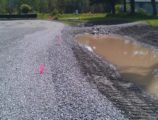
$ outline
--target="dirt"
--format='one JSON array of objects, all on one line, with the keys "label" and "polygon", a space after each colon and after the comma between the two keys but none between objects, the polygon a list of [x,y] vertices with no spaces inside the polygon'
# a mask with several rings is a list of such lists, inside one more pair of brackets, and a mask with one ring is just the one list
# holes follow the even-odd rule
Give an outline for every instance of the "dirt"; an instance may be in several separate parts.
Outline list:
[{"label": "dirt", "polygon": [[78,44],[75,39],[74,39],[76,35],[85,33],[96,34],[115,34],[132,38],[131,40],[157,51],[158,33],[158,28],[149,26],[144,23],[130,23],[128,24],[118,25],[104,26],[82,27],[74,27],[69,30],[69,35],[70,33],[72,37],[68,36],[72,41],[69,43],[80,66],[83,74],[87,79],[87,80],[93,89],[96,89],[103,95],[111,101],[113,105],[114,105],[118,108],[117,109],[121,110],[123,115],[130,119],[148,119],[157,120],[158,118],[158,97],[153,96],[149,94],[138,85],[134,83],[129,81],[128,79],[124,79],[120,74],[115,66],[106,60],[94,53],[89,51],[83,46]]}]

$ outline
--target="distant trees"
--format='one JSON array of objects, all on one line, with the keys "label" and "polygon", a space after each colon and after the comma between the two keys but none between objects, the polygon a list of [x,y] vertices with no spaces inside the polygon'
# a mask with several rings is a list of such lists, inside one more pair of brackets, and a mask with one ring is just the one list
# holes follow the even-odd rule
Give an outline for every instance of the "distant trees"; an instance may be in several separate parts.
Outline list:
[{"label": "distant trees", "polygon": [[96,4],[101,3],[106,4],[110,6],[109,8],[112,14],[115,14],[116,12],[115,7],[116,3],[120,1],[121,0],[90,0],[91,2],[91,4]]},{"label": "distant trees", "polygon": [[[156,0],[151,0],[152,10],[153,8],[152,12],[153,11],[152,13],[154,17],[155,16],[157,15],[157,11]],[[131,14],[134,14],[135,12],[135,0],[130,0]],[[126,3],[125,4],[126,0],[124,0],[124,7]],[[123,8],[126,9],[126,7]],[[126,11],[126,10],[125,9],[125,11]]]},{"label": "distant trees", "polygon": [[[20,13],[20,7],[22,4],[26,4],[32,7],[32,11],[34,11],[42,13],[71,13],[77,10],[80,12],[90,12],[88,11],[95,12],[109,12],[115,15],[116,11],[115,7],[117,3],[118,4],[123,3],[123,6],[124,12],[127,12],[127,3],[130,3],[131,13],[132,14],[136,13],[135,12],[135,0],[0,0],[0,13]],[[156,0],[151,0],[151,2],[153,10],[153,15],[157,15]]]},{"label": "distant trees", "polygon": [[5,0],[0,0],[0,11],[1,13],[5,13],[6,11],[7,1]]}]

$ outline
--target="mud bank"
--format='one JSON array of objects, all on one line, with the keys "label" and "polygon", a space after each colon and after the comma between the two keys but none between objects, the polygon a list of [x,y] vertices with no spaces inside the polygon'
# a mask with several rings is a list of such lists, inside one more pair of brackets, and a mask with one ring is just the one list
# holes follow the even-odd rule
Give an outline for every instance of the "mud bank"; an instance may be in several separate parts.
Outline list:
[{"label": "mud bank", "polygon": [[92,89],[96,89],[104,96],[111,101],[114,106],[127,118],[132,119],[157,119],[158,117],[158,98],[151,95],[147,93],[139,86],[133,83],[128,81],[127,79],[123,79],[117,70],[115,66],[105,60],[101,57],[89,51],[84,47],[83,46],[78,44],[75,39],[74,39],[76,35],[84,33],[99,34],[115,34],[123,36],[126,36],[131,38],[131,40],[134,40],[145,46],[150,47],[156,50],[157,50],[158,44],[156,44],[158,41],[158,28],[152,27],[149,26],[144,23],[133,23],[129,24],[118,25],[104,26],[82,27],[77,27],[69,28],[69,33],[64,33],[66,34],[69,41],[67,41],[70,45],[79,64],[82,72],[86,79],[89,83],[91,85]]}]

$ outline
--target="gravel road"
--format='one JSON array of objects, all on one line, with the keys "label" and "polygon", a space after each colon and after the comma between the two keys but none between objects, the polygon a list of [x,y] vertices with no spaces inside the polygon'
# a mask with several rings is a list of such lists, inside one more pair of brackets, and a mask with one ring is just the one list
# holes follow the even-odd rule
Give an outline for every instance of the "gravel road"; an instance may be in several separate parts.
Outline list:
[{"label": "gravel road", "polygon": [[[63,119],[67,120],[72,119],[98,119],[102,120],[106,119],[113,120],[122,120],[126,119],[120,110],[112,104],[112,102],[108,99],[96,89],[92,88],[87,80],[87,76],[82,73],[79,65],[73,50],[73,44],[69,44],[70,42],[67,36],[63,34],[66,30],[67,26],[61,23],[55,22],[36,20],[18,20],[13,21],[0,21],[0,120],[54,120]],[[41,75],[40,72],[41,68],[42,70]]]}]

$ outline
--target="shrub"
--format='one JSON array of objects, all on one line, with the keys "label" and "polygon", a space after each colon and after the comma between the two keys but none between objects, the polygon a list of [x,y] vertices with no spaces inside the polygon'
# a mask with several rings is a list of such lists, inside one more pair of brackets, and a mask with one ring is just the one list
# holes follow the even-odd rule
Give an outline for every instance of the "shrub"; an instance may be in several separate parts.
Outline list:
[{"label": "shrub", "polygon": [[31,6],[27,4],[22,4],[20,7],[21,12],[26,14],[27,13],[32,10]]},{"label": "shrub", "polygon": [[55,8],[51,14],[51,16],[55,16],[59,14],[59,11],[56,9]]},{"label": "shrub", "polygon": [[117,13],[123,12],[120,10],[122,9],[120,4],[118,4],[115,6],[116,12]]},{"label": "shrub", "polygon": [[143,16],[147,16],[148,14],[143,8],[139,8],[137,11],[137,13]]}]

